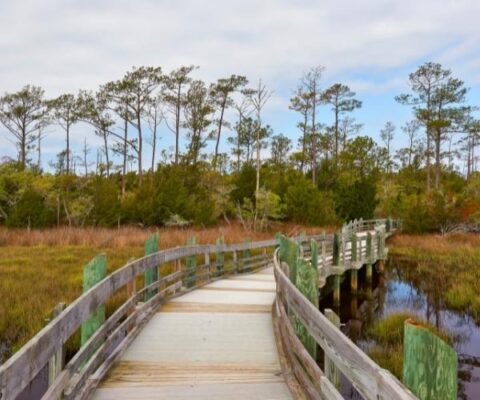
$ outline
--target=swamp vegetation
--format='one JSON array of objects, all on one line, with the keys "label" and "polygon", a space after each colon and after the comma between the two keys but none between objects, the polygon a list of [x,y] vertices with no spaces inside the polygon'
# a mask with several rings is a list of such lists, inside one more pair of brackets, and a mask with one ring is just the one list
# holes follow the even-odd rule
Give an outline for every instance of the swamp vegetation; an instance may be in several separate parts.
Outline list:
[{"label": "swamp vegetation", "polygon": [[[342,329],[353,340],[377,363],[390,371],[401,380],[403,373],[403,354],[404,322],[411,317],[454,347],[458,355],[459,366],[458,377],[458,393],[460,399],[476,399],[480,390],[480,294],[478,290],[478,279],[480,272],[480,236],[472,234],[452,234],[447,236],[433,235],[397,235],[390,240],[388,262],[384,274],[374,274],[372,282],[368,283],[363,269],[359,275],[359,288],[357,296],[350,292],[348,274],[342,284],[340,307],[337,311],[345,325]],[[342,384],[342,392],[346,398],[360,399],[351,386]],[[327,290],[321,300],[320,309],[331,307],[331,297]]]}]

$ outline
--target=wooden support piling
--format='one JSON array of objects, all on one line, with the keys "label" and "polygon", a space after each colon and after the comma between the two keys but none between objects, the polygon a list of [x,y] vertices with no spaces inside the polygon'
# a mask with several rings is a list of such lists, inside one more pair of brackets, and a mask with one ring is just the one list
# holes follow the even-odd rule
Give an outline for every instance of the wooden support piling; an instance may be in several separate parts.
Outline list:
[{"label": "wooden support piling", "polygon": [[358,273],[356,269],[352,269],[350,272],[350,282],[351,290],[352,294],[356,294],[358,289]]},{"label": "wooden support piling", "polygon": [[341,282],[340,277],[339,275],[335,275],[333,285],[334,283],[333,292],[333,301],[334,307],[338,308],[340,305],[340,284]]},{"label": "wooden support piling", "polygon": [[[327,378],[338,390],[340,387],[340,372],[331,359],[327,356],[325,356],[324,361],[324,371]],[[340,327],[340,319],[338,315],[334,311],[330,309],[325,309],[324,313],[328,320],[334,325],[338,328]]]},{"label": "wooden support piling", "polygon": [[367,282],[371,283],[372,279],[372,269],[373,271],[372,265],[371,263],[367,263],[366,266],[366,278]]}]

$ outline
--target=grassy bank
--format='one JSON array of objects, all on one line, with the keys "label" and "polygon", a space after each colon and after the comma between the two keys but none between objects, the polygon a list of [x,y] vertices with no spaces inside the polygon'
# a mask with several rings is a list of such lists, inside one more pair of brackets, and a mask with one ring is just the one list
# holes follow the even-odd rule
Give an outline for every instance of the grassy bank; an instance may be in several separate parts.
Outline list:
[{"label": "grassy bank", "polygon": [[[119,229],[70,228],[59,228],[44,230],[14,230],[0,228],[0,363],[38,332],[45,324],[53,307],[60,302],[69,303],[81,294],[83,266],[95,255],[103,252],[107,254],[109,273],[125,264],[129,259],[142,256],[144,243],[147,237],[154,231],[132,227],[123,227]],[[227,243],[241,242],[247,237],[253,240],[272,238],[274,233],[279,230],[288,233],[297,231],[298,227],[291,225],[275,226],[270,232],[246,233],[240,225],[230,225],[207,229],[160,229],[160,247],[164,249],[184,244],[193,235],[197,236],[198,243],[214,243],[219,236],[223,234]],[[107,315],[119,304],[124,294],[120,293],[107,304]],[[70,349],[74,348],[78,341],[77,337],[67,344]]]},{"label": "grassy bank", "polygon": [[477,288],[480,281],[480,235],[472,234],[455,234],[447,236],[429,235],[396,235],[389,244],[390,252],[402,266],[402,272],[415,283],[415,286],[426,293],[431,293],[435,300],[451,309],[457,310],[472,316],[476,322],[480,324],[480,293]]}]

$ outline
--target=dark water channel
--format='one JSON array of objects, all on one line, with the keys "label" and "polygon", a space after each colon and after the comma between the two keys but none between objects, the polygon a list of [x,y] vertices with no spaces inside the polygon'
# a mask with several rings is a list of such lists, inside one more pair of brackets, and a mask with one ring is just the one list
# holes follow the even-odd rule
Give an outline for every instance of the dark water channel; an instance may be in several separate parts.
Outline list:
[{"label": "dark water channel", "polygon": [[[384,274],[374,271],[372,282],[367,282],[364,267],[359,271],[358,280],[358,291],[355,296],[350,289],[350,276],[348,271],[342,278],[340,307],[333,307],[333,295],[330,282],[321,290],[320,309],[331,308],[340,316],[342,325],[341,330],[366,352],[375,344],[368,334],[369,328],[384,317],[394,312],[406,311],[420,317],[441,329],[445,329],[453,335],[454,341],[453,345],[459,357],[458,394],[458,399],[480,399],[480,328],[471,317],[460,312],[449,309],[443,304],[441,291],[436,284],[426,285],[429,289],[419,288],[419,280],[415,273],[416,266],[410,263],[408,269],[404,268],[404,262],[390,255]],[[358,399],[362,398],[348,382],[342,377],[341,384],[341,390],[343,397],[351,399]],[[322,366],[324,361],[320,360]]]}]

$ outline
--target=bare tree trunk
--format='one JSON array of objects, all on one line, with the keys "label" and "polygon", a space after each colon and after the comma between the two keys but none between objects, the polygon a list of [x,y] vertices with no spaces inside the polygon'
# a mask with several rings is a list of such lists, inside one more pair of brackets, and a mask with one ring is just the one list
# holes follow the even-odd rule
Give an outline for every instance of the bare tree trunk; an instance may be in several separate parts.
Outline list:
[{"label": "bare tree trunk", "polygon": [[430,166],[431,162],[430,159],[431,145],[431,141],[429,129],[427,127],[427,143],[426,147],[427,155],[426,159],[427,185],[427,191],[430,191],[431,183],[431,175]]},{"label": "bare tree trunk", "polygon": [[70,172],[70,126],[67,122],[66,129],[66,174],[68,175]]},{"label": "bare tree trunk", "polygon": [[84,160],[85,176],[88,176],[88,171],[87,154],[87,145],[86,136],[84,139]]},{"label": "bare tree trunk", "polygon": [[181,87],[180,85],[178,86],[177,95],[176,113],[175,130],[176,139],[175,154],[175,164],[178,164],[179,158],[179,145],[180,127],[180,123],[181,101]]},{"label": "bare tree trunk", "polygon": [[128,118],[127,109],[124,121],[124,131],[123,152],[123,159],[122,172],[121,193],[121,199],[123,200],[125,195],[126,187],[126,171],[127,167],[128,151],[128,143],[127,145],[128,137]]},{"label": "bare tree trunk", "polygon": [[142,157],[143,145],[142,136],[141,121],[141,117],[140,113],[137,113],[137,121],[138,127],[137,125],[138,133],[138,171],[140,184],[142,182],[143,178],[143,172]]},{"label": "bare tree trunk", "polygon": [[215,150],[213,166],[215,171],[217,165],[217,161],[219,146],[223,121],[225,108],[226,106],[226,98],[225,98],[222,104],[221,111],[218,128],[217,135]]},{"label": "bare tree trunk", "polygon": [[108,143],[107,134],[105,131],[103,134],[104,141],[104,145],[106,160],[106,167],[107,177],[111,176],[110,175],[110,167],[109,158]]},{"label": "bare tree trunk", "polygon": [[157,126],[155,122],[153,132],[152,155],[152,159],[151,168],[152,174],[155,170],[155,163],[156,149],[156,145],[157,137],[156,139],[157,133]]}]

